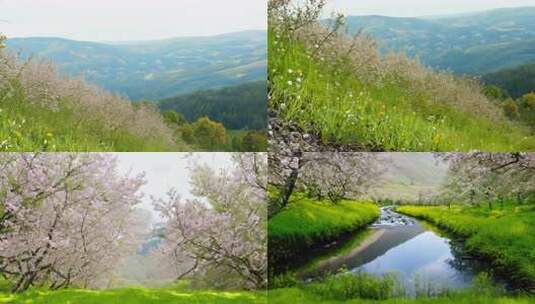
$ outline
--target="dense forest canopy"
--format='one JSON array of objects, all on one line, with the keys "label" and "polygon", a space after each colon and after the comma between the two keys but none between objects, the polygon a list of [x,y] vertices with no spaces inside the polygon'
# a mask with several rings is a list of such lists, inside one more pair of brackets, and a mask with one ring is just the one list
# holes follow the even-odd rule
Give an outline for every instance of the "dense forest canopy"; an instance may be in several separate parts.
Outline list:
[{"label": "dense forest canopy", "polygon": [[267,85],[265,81],[259,81],[216,90],[204,90],[163,100],[159,103],[159,107],[164,111],[171,110],[181,113],[188,121],[194,121],[201,117],[205,116],[222,123],[227,129],[236,130],[248,129],[257,130],[265,129],[267,125]]},{"label": "dense forest canopy", "polygon": [[505,69],[491,73],[482,76],[482,81],[487,85],[495,85],[506,91],[510,97],[516,99],[524,95],[535,91],[535,63],[521,65],[517,67]]}]

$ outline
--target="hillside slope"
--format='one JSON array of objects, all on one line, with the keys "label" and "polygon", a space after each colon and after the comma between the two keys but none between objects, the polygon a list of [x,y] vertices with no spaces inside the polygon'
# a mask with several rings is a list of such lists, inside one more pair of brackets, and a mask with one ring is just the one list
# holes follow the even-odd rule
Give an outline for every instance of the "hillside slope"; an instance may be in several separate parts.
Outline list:
[{"label": "hillside slope", "polygon": [[[325,146],[341,147],[345,150],[385,151],[533,151],[535,147],[535,138],[526,126],[508,119],[498,105],[481,93],[482,87],[476,82],[446,73],[438,73],[425,67],[401,54],[380,55],[374,40],[362,35],[352,38],[339,32],[334,33],[310,20],[292,20],[306,15],[286,15],[286,9],[270,12],[269,55],[270,109],[284,122],[297,124],[303,133],[310,133],[319,136]],[[292,31],[292,24],[313,24],[296,31]]]},{"label": "hillside slope", "polygon": [[347,27],[350,33],[355,33],[361,29],[379,41],[383,52],[389,51],[403,51],[412,57],[417,57],[426,65],[439,69],[447,69],[459,74],[467,73],[480,75],[489,72],[529,62],[535,61],[535,7],[498,9],[456,16],[436,17],[403,18],[380,16],[348,16],[347,21]]},{"label": "hillside slope", "polygon": [[154,106],[145,104],[133,104],[128,100],[77,80],[59,77],[52,66],[34,61],[21,62],[15,57],[7,54],[0,47],[0,151],[152,151],[188,151],[192,149],[178,137],[174,130],[167,125],[159,112]]},{"label": "hillside slope", "polygon": [[50,60],[56,64],[61,72],[70,76],[84,76],[87,81],[112,91],[124,94],[134,100],[145,99],[154,100],[173,96],[180,93],[186,93],[201,89],[218,88],[266,78],[266,33],[262,31],[247,31],[209,37],[196,37],[114,44],[77,41],[55,38],[18,38],[8,39],[7,46],[10,51],[20,52],[23,57],[34,56]]},{"label": "hillside slope", "polygon": [[216,121],[222,122],[227,129],[238,130],[265,129],[267,124],[267,89],[265,81],[258,81],[236,86],[215,90],[206,90],[200,91],[190,94],[181,95],[161,101],[159,105],[162,110],[173,110],[183,114],[188,121],[194,121],[203,116],[207,116]]}]

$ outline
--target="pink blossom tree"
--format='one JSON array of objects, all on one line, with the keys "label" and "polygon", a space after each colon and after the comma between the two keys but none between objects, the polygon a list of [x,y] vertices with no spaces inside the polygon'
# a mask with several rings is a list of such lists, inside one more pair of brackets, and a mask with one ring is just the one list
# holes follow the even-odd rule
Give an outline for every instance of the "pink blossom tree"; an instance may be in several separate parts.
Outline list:
[{"label": "pink blossom tree", "polygon": [[468,202],[472,204],[479,204],[480,201],[486,201],[491,209],[493,201],[502,201],[505,199],[516,199],[519,203],[531,196],[535,193],[535,154],[531,153],[493,153],[476,152],[472,153],[458,153],[438,154],[438,157],[444,159],[450,163],[450,172],[447,183],[444,188],[443,195],[450,200],[458,200]]},{"label": "pink blossom tree", "polygon": [[326,197],[335,204],[343,198],[356,197],[363,194],[373,185],[379,182],[383,171],[380,163],[378,154],[374,153],[355,153],[326,152],[322,153],[305,153],[309,161],[303,168],[300,178],[300,186],[312,196],[320,200]]},{"label": "pink blossom tree", "polygon": [[23,291],[32,286],[47,286],[54,289],[72,286],[87,287],[98,287],[104,277],[114,270],[126,250],[135,250],[131,228],[133,208],[140,202],[141,196],[138,192],[143,183],[143,175],[132,177],[117,174],[115,158],[107,154],[29,154],[1,154],[0,161],[0,273],[13,283],[13,292]]},{"label": "pink blossom tree", "polygon": [[216,274],[219,280],[210,280],[212,285],[242,287],[257,289],[267,285],[267,213],[266,196],[267,174],[267,158],[265,154],[257,153],[234,154],[234,169],[217,172],[207,165],[196,163],[191,167],[191,182],[196,199],[182,199],[175,190],[171,190],[166,200],[155,200],[155,206],[166,220],[163,246],[161,251],[175,267],[178,280],[185,277],[200,278]]}]

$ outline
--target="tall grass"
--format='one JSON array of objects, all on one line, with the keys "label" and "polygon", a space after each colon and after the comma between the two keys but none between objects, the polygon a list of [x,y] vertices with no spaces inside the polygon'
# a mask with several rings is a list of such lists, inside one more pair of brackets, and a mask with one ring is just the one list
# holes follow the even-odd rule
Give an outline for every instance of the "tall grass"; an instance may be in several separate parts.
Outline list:
[{"label": "tall grass", "polygon": [[190,150],[188,146],[182,142],[166,124],[155,107],[144,104],[133,104],[125,98],[112,94],[90,85],[81,80],[60,77],[52,65],[44,61],[30,60],[22,61],[15,56],[0,49],[0,151],[173,151]]},{"label": "tall grass", "polygon": [[370,150],[405,151],[464,151],[475,150],[498,151],[523,151],[535,149],[535,139],[530,133],[528,128],[508,120],[503,114],[501,109],[480,93],[481,87],[474,81],[459,78],[446,73],[434,72],[399,54],[380,56],[375,41],[361,35],[353,39],[339,32],[329,31],[314,20],[301,21],[306,24],[298,28],[292,27],[295,18],[304,18],[288,16],[288,11],[271,9],[268,44],[270,95],[270,106],[283,120],[296,122],[304,131],[319,134],[325,143],[352,145]]},{"label": "tall grass", "polygon": [[268,297],[269,303],[356,303],[381,303],[385,304],[396,303],[416,304],[421,303],[464,303],[468,304],[477,303],[487,304],[500,303],[533,303],[533,298],[526,295],[522,296],[508,296],[493,286],[488,276],[483,274],[477,277],[473,286],[463,290],[446,290],[439,294],[429,294],[417,291],[416,296],[408,296],[404,288],[395,275],[389,274],[380,277],[362,273],[342,273],[325,278],[321,281],[309,283],[300,283],[288,288],[269,289]]},{"label": "tall grass", "polygon": [[461,237],[466,239],[466,249],[470,252],[489,260],[498,269],[508,274],[515,282],[529,290],[535,291],[535,240],[535,209],[531,206],[522,206],[508,205],[501,209],[490,210],[483,207],[474,207],[454,206],[450,208],[441,206],[441,207],[405,206],[397,208],[398,212],[426,220]]}]

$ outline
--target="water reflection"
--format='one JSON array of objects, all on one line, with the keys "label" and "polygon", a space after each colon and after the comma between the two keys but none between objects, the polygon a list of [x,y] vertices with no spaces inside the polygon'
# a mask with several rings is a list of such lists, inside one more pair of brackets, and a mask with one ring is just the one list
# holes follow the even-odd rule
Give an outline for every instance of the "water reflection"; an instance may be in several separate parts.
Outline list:
[{"label": "water reflection", "polygon": [[390,207],[382,208],[382,214],[379,220],[373,225],[372,232],[366,239],[358,243],[354,248],[315,262],[314,267],[309,267],[301,273],[302,278],[309,280],[336,272],[343,267],[353,272],[364,272],[376,275],[383,275],[387,273],[395,273],[404,284],[408,292],[413,293],[415,285],[422,285],[431,286],[435,289],[457,289],[469,286],[476,274],[465,259],[462,250],[457,246],[452,246],[450,240],[423,226],[413,219],[396,213]]},{"label": "water reflection", "polygon": [[425,281],[440,288],[445,288],[454,289],[467,287],[471,282],[474,276],[473,272],[453,267],[451,263],[456,258],[450,248],[449,241],[437,235],[431,231],[426,231],[391,249],[384,254],[377,257],[372,261],[352,269],[353,273],[361,271],[377,275],[382,275],[386,273],[395,272],[405,284],[408,289],[413,288],[417,282],[415,280]]}]

